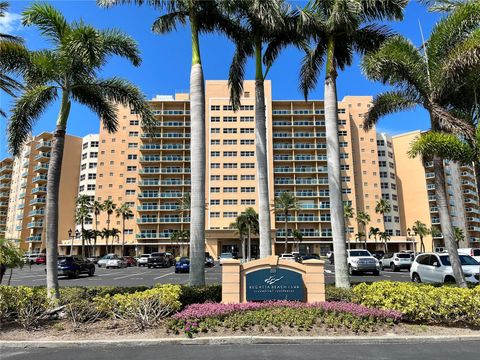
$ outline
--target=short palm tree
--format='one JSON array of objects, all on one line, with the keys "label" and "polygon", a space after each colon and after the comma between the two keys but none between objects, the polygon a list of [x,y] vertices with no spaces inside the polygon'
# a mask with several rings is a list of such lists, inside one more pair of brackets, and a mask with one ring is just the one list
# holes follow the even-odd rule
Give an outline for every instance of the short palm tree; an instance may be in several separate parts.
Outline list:
[{"label": "short palm tree", "polygon": [[365,242],[365,249],[367,249],[367,240],[366,236],[367,226],[371,219],[369,214],[363,211],[359,210],[357,210],[357,214],[356,219],[358,224],[361,225],[362,225],[363,230],[362,234],[364,234]]},{"label": "short palm tree", "polygon": [[331,219],[335,262],[335,279],[336,287],[350,288],[345,247],[345,227],[341,184],[340,153],[338,134],[338,108],[336,82],[338,71],[352,64],[354,52],[364,54],[376,49],[391,34],[387,28],[371,23],[380,20],[401,20],[408,0],[382,0],[380,6],[378,1],[364,0],[311,0],[304,11],[302,31],[312,40],[313,48],[306,47],[306,53],[300,71],[300,88],[307,99],[309,91],[314,90],[323,65],[326,69],[324,86],[326,135],[329,140],[327,146]]},{"label": "short palm tree", "polygon": [[430,234],[430,230],[425,223],[424,223],[419,220],[415,221],[412,227],[412,230],[416,237],[418,235],[420,239],[420,251],[425,253],[424,237],[428,236]]},{"label": "short palm tree", "polygon": [[382,231],[378,228],[376,227],[370,227],[368,235],[368,237],[370,240],[372,236],[373,237],[375,241],[375,244],[377,241],[377,237],[381,232]]},{"label": "short palm tree", "polygon": [[241,220],[246,224],[247,230],[247,261],[251,261],[251,234],[259,234],[259,216],[256,212],[252,207],[249,207],[239,215],[243,218]]},{"label": "short palm tree", "polygon": [[137,45],[133,39],[117,30],[98,30],[82,22],[68,23],[62,14],[49,4],[33,3],[22,13],[22,21],[25,26],[36,26],[44,37],[55,45],[52,49],[31,52],[27,63],[20,71],[26,81],[24,89],[14,104],[8,128],[8,136],[12,155],[17,156],[30,135],[34,124],[47,107],[60,97],[60,108],[55,130],[47,178],[46,230],[47,256],[47,289],[50,297],[59,299],[57,269],[58,225],[58,197],[66,130],[72,101],[76,101],[94,111],[102,121],[104,127],[110,132],[116,132],[118,124],[116,103],[132,108],[142,118],[142,122],[146,127],[153,123],[155,119],[143,95],[137,87],[125,80],[117,78],[103,79],[98,78],[98,74],[109,56],[118,55],[127,59],[134,65],[139,65],[141,61]]},{"label": "short palm tree", "polygon": [[260,257],[263,258],[271,255],[272,248],[271,243],[271,208],[269,194],[268,165],[266,126],[266,110],[264,84],[265,79],[270,68],[283,48],[290,44],[300,44],[303,39],[296,30],[297,16],[283,0],[232,0],[225,2],[232,15],[240,21],[241,26],[238,30],[238,35],[233,39],[235,43],[235,51],[229,73],[229,84],[232,104],[235,110],[239,108],[243,91],[246,64],[249,57],[253,57],[255,61],[255,135],[257,176],[259,207],[259,221]]},{"label": "short palm tree", "polygon": [[133,213],[130,207],[127,203],[123,203],[120,207],[115,210],[116,214],[117,217],[121,217],[122,219],[122,246],[121,253],[123,257],[125,254],[125,221],[129,219],[133,218]]},{"label": "short palm tree", "polygon": [[90,229],[84,229],[82,233],[82,238],[84,238],[88,245],[89,255],[91,254],[91,240],[93,240],[95,235],[94,232],[94,230]]},{"label": "short palm tree", "polygon": [[120,230],[116,228],[112,228],[110,231],[110,236],[112,236],[112,253],[115,253],[115,247],[114,242],[116,238],[116,242],[119,243],[119,240]]},{"label": "short palm tree", "polygon": [[[480,2],[471,2],[459,6],[449,15],[441,19],[434,27],[429,39],[419,48],[407,39],[397,36],[386,41],[377,52],[367,55],[362,62],[362,68],[367,77],[394,86],[395,90],[386,92],[376,96],[365,118],[364,128],[369,129],[381,118],[385,115],[421,106],[428,112],[432,131],[451,133],[471,138],[475,135],[471,122],[451,111],[451,105],[459,96],[458,89],[462,87],[466,77],[480,65],[480,59],[477,55],[480,49],[480,38],[477,33],[480,23]],[[433,154],[436,197],[442,231],[456,281],[460,287],[467,287],[455,244],[454,232],[449,213],[442,157]]]},{"label": "short palm tree", "polygon": [[457,227],[454,227],[454,234],[457,248],[459,248],[461,244],[465,241],[465,236],[464,232],[461,228]]},{"label": "short palm tree", "polygon": [[364,232],[360,231],[355,234],[355,240],[358,242],[363,242],[361,241],[365,238],[366,234]]},{"label": "short palm tree", "polygon": [[389,201],[385,199],[382,198],[377,201],[375,208],[375,212],[381,215],[382,216],[382,220],[384,223],[384,231],[385,229],[385,214],[389,214],[391,211],[391,205]]},{"label": "short palm tree", "polygon": [[92,219],[89,208],[79,205],[77,205],[77,207],[75,211],[75,222],[76,224],[81,226],[81,252],[82,256],[85,256],[85,241],[84,237],[85,229],[84,224],[85,226],[85,222],[92,220]]},{"label": "short palm tree", "polygon": [[98,235],[99,237],[101,233],[102,232],[98,230],[98,217],[101,213],[103,210],[103,204],[96,200],[95,199],[92,203],[91,208],[93,213],[94,221],[94,230],[95,230],[94,234],[95,238],[94,237],[93,253],[94,257],[96,254],[96,247]]},{"label": "short palm tree", "polygon": [[111,235],[111,230],[107,228],[103,228],[103,230],[101,232],[101,237],[106,240],[105,241],[106,253],[108,254],[110,253],[109,248],[108,242]]},{"label": "short palm tree", "polygon": [[189,21],[191,37],[192,57],[190,80],[190,110],[191,132],[190,144],[191,162],[191,194],[192,192],[190,230],[191,237],[190,246],[190,266],[189,281],[191,285],[205,286],[205,178],[206,154],[205,137],[205,97],[204,78],[200,50],[199,34],[217,31],[222,31],[228,34],[235,33],[230,29],[231,23],[221,10],[218,1],[178,0],[171,0],[167,1],[159,0],[146,1],[142,0],[96,0],[100,6],[108,6],[133,3],[139,5],[146,3],[160,11],[161,15],[154,21],[152,29],[155,33],[162,34],[168,33],[176,30],[178,24],[185,25]]},{"label": "short palm tree", "polygon": [[346,225],[346,234],[348,246],[349,251],[350,249],[350,230],[349,232],[350,224],[350,219],[354,218],[355,214],[355,212],[351,204],[349,203],[345,203],[344,206],[344,212],[343,212],[345,220]]},{"label": "short palm tree", "polygon": [[284,219],[285,227],[285,233],[284,252],[287,253],[288,251],[288,223],[289,217],[292,213],[297,211],[299,208],[298,202],[293,192],[288,191],[284,191],[279,194],[275,199],[275,212],[282,215]]},{"label": "short palm tree", "polygon": [[297,249],[295,250],[299,251],[301,242],[303,241],[303,234],[300,230],[296,229],[295,228],[292,232],[292,236],[294,243],[297,243]]},{"label": "short palm tree", "polygon": [[248,227],[246,222],[245,221],[245,217],[242,213],[236,218],[235,222],[231,223],[229,226],[235,230],[236,235],[238,235],[240,240],[241,244],[242,261],[245,262],[246,261],[245,240],[248,235]]},{"label": "short palm tree", "polygon": [[382,232],[379,235],[380,240],[383,241],[384,245],[384,250],[386,254],[388,251],[388,242],[391,238],[390,234],[386,231]]}]

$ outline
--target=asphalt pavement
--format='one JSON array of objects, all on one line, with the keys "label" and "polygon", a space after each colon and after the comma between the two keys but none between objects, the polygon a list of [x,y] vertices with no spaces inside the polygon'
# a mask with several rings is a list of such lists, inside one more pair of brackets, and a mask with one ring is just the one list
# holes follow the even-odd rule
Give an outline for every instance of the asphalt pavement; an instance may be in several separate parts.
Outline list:
[{"label": "asphalt pavement", "polygon": [[43,348],[6,347],[2,349],[0,343],[0,360],[23,360],[27,359],[44,360],[90,360],[94,359],[111,360],[129,360],[134,359],[151,360],[155,359],[196,360],[228,359],[235,360],[255,359],[260,360],[268,359],[283,360],[299,359],[346,360],[365,360],[378,359],[401,360],[449,360],[453,359],[472,360],[478,360],[480,352],[480,341],[434,342],[421,343],[406,343],[362,344],[332,344],[292,345],[288,344],[276,345],[257,345],[253,344],[231,345],[181,345],[161,344],[136,346],[132,344],[91,345],[82,347],[72,346],[66,346]]},{"label": "asphalt pavement", "polygon": [[[150,269],[143,267],[133,267],[121,269],[108,269],[96,267],[96,271],[94,276],[90,277],[83,275],[76,279],[71,279],[63,277],[60,278],[60,286],[138,286],[142,285],[149,286],[160,283],[184,284],[188,283],[188,274],[174,274],[174,267],[164,268]],[[27,264],[23,269],[14,269],[11,285],[42,286],[46,286],[45,265],[32,265],[30,268]],[[381,271],[380,277],[369,274],[357,275],[351,277],[351,282],[370,282],[383,280],[400,281],[410,281],[409,275],[408,271],[393,272],[389,270]],[[217,264],[212,268],[205,269],[205,276],[207,284],[221,284],[221,271],[222,267]],[[325,280],[327,284],[334,284],[334,266],[326,263],[325,268]],[[8,271],[6,275],[8,278]]]}]

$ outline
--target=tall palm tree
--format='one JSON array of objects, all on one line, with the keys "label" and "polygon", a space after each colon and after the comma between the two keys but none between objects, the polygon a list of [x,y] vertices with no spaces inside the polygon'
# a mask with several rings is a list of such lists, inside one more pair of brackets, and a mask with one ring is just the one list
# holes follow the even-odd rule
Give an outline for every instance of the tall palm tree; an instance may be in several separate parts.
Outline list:
[{"label": "tall palm tree", "polygon": [[384,250],[386,254],[388,251],[388,243],[387,243],[391,238],[391,237],[387,231],[383,231],[385,232],[381,232],[379,235],[380,240],[383,241],[384,245]]},{"label": "tall palm tree", "polygon": [[90,196],[82,194],[77,197],[76,200],[75,223],[81,225],[81,235],[82,239],[81,252],[82,256],[85,256],[85,241],[84,236],[85,230],[84,226],[86,221],[93,220],[90,214],[91,210],[91,205]]},{"label": "tall palm tree", "polygon": [[102,235],[101,237],[105,239],[105,241],[106,253],[108,254],[110,253],[109,248],[108,242],[111,235],[111,230],[107,228],[103,228],[102,232],[101,230]]},{"label": "tall palm tree", "polygon": [[107,222],[106,220],[107,228],[108,229],[110,229],[110,218],[113,213],[117,207],[117,205],[110,199],[106,199],[102,204],[102,210],[106,212],[107,216]]},{"label": "tall palm tree", "polygon": [[112,236],[112,253],[115,253],[115,247],[114,242],[116,238],[116,242],[119,243],[119,240],[120,230],[116,228],[112,228],[110,231],[110,236]]},{"label": "tall palm tree", "polygon": [[122,219],[122,247],[121,252],[123,257],[125,254],[125,220],[131,219],[133,217],[133,213],[130,207],[127,203],[123,203],[120,207],[115,210],[116,214],[117,217],[121,217]]},{"label": "tall palm tree", "polygon": [[375,207],[375,211],[376,213],[381,215],[382,216],[382,220],[384,223],[384,232],[385,230],[385,214],[389,214],[391,211],[391,205],[389,201],[385,199],[382,198],[378,200]]},{"label": "tall palm tree", "polygon": [[[97,239],[99,238],[103,239],[104,237],[104,233],[102,230],[94,229],[93,232],[94,238],[93,253],[95,257],[96,255],[96,249]],[[100,253],[101,255],[101,251],[100,249]],[[108,253],[107,249],[106,252]]]},{"label": "tall palm tree", "polygon": [[[458,96],[458,89],[462,87],[466,77],[474,69],[478,69],[480,59],[477,55],[480,48],[478,29],[480,25],[480,2],[471,2],[460,6],[449,15],[441,19],[434,27],[429,39],[419,48],[407,39],[400,36],[393,37],[385,42],[378,51],[365,57],[362,63],[362,68],[367,77],[394,86],[395,90],[386,92],[376,96],[365,118],[364,129],[370,128],[383,116],[419,106],[423,107],[429,114],[432,131],[460,134],[472,139],[474,132],[473,127],[469,121],[451,111],[451,105]],[[455,244],[454,232],[449,213],[442,157],[434,155],[433,159],[435,178],[435,191],[442,231],[452,266],[454,276],[459,287],[467,287]]]},{"label": "tall palm tree", "polygon": [[364,54],[376,49],[390,34],[387,28],[371,23],[380,20],[401,20],[408,0],[385,0],[381,1],[361,0],[311,0],[304,11],[305,19],[303,30],[310,38],[315,46],[306,49],[306,54],[302,62],[300,74],[300,87],[306,98],[309,92],[315,88],[322,66],[325,65],[325,81],[324,86],[327,147],[332,232],[334,248],[335,278],[336,286],[346,288],[350,286],[348,275],[347,262],[345,247],[345,225],[344,221],[341,183],[340,154],[338,135],[338,108],[336,82],[338,69],[342,70],[352,64],[354,52]]},{"label": "tall palm tree", "polygon": [[350,219],[354,218],[355,214],[355,212],[351,204],[349,203],[345,203],[344,206],[343,212],[346,225],[346,234],[348,246],[348,250],[350,250],[350,233],[349,231]]},{"label": "tall palm tree", "polygon": [[242,212],[236,219],[235,222],[231,223],[230,226],[231,228],[235,229],[235,233],[239,236],[241,244],[242,251],[242,261],[244,262],[246,261],[245,240],[248,235],[248,228],[247,224],[245,220],[245,216]]},{"label": "tall palm tree", "polygon": [[269,195],[268,164],[266,125],[266,112],[264,82],[270,68],[284,47],[290,44],[300,44],[303,39],[296,30],[297,14],[282,0],[232,0],[225,2],[233,16],[240,20],[241,26],[237,31],[239,35],[234,39],[235,45],[235,51],[229,73],[229,82],[231,102],[235,110],[239,108],[243,91],[246,64],[249,57],[253,57],[255,61],[255,137],[259,208],[259,223],[260,257],[263,258],[271,255],[272,248],[271,243],[271,207]]},{"label": "tall palm tree", "polygon": [[418,235],[420,239],[420,252],[425,252],[424,237],[428,236],[430,233],[430,229],[428,229],[427,225],[419,220],[415,221],[412,227],[412,230],[416,236]]},{"label": "tall palm tree", "polygon": [[101,213],[103,210],[103,204],[96,200],[94,200],[91,206],[92,211],[94,216],[94,231],[95,229],[94,236],[95,236],[94,240],[93,251],[93,255],[96,256],[96,249],[97,239],[99,235],[100,237],[101,231],[98,230],[98,220],[97,222],[98,217]]},{"label": "tall palm tree", "polygon": [[240,214],[242,220],[246,224],[247,230],[247,261],[251,261],[251,238],[252,234],[259,234],[259,216],[256,212],[252,207],[248,207],[245,211]]},{"label": "tall palm tree", "polygon": [[450,12],[454,10],[459,6],[469,1],[477,1],[475,0],[421,0],[422,3],[424,3],[429,6],[429,11],[434,12]]},{"label": "tall palm tree", "polygon": [[157,33],[164,34],[176,30],[178,24],[185,25],[189,19],[192,44],[192,60],[190,78],[190,105],[191,135],[190,141],[191,165],[191,194],[192,192],[190,230],[191,237],[190,246],[190,268],[189,279],[190,285],[205,285],[205,189],[206,146],[205,141],[205,96],[204,79],[200,51],[200,34],[217,31],[222,31],[227,34],[235,34],[231,29],[231,23],[218,6],[218,1],[182,0],[96,0],[102,6],[132,3],[139,5],[147,3],[162,13],[153,23],[152,30]]},{"label": "tall palm tree", "polygon": [[357,210],[357,215],[356,217],[357,223],[363,227],[363,231],[362,234],[364,234],[365,242],[365,249],[367,249],[367,239],[366,234],[367,230],[367,226],[371,219],[369,214],[363,211],[359,210]]},{"label": "tall palm tree", "polygon": [[[23,40],[19,37],[7,34],[0,33],[0,90],[13,97],[15,96],[16,92],[22,88],[22,84],[7,74],[13,72],[25,64],[28,58],[28,52],[23,44]],[[9,6],[8,2],[1,1],[0,4],[0,19],[4,17]],[[6,117],[6,115],[4,111],[0,108],[0,116]]]},{"label": "tall palm tree", "polygon": [[94,232],[95,230],[90,229],[87,229],[83,230],[82,236],[88,244],[89,256],[91,253],[91,240],[93,240],[95,235]]},{"label": "tall palm tree", "polygon": [[31,52],[27,64],[20,69],[25,81],[25,88],[14,104],[8,128],[8,134],[11,151],[14,156],[18,155],[30,134],[35,122],[47,107],[60,97],[60,108],[55,130],[47,178],[46,232],[47,254],[47,286],[49,297],[59,299],[57,268],[58,244],[58,206],[59,188],[66,130],[72,101],[76,101],[94,111],[102,121],[104,127],[110,132],[116,132],[118,125],[116,103],[132,108],[142,119],[142,123],[147,127],[155,121],[153,114],[140,90],[128,81],[119,78],[101,79],[96,77],[109,56],[118,55],[125,58],[137,66],[141,62],[137,45],[133,39],[117,30],[98,30],[82,22],[68,23],[64,16],[51,5],[42,3],[33,3],[22,13],[22,21],[25,26],[35,26],[46,39],[55,46],[50,49]]},{"label": "tall palm tree", "polygon": [[275,209],[276,213],[282,214],[284,218],[285,228],[285,235],[284,252],[287,253],[288,251],[288,219],[290,214],[298,210],[299,208],[298,202],[293,192],[288,191],[284,191],[279,194],[275,199]]}]

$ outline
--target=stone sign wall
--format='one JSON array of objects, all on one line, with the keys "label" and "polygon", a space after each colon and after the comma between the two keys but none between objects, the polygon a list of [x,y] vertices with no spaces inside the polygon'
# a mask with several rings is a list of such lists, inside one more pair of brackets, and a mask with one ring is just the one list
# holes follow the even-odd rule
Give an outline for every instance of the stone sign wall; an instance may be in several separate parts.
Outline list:
[{"label": "stone sign wall", "polygon": [[224,260],[222,272],[222,303],[240,303],[252,301],[283,300],[300,301],[311,303],[325,301],[324,262],[320,260],[307,260],[301,264],[293,261],[285,260],[280,260],[278,256],[272,256],[267,258],[253,261],[243,264],[238,260]]}]

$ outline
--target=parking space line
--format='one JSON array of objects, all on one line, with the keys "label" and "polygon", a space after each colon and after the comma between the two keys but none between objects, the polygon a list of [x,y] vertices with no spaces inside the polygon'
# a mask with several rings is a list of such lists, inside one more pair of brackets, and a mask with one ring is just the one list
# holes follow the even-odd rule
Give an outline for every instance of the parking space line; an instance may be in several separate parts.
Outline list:
[{"label": "parking space line", "polygon": [[167,273],[157,277],[153,278],[153,280],[156,280],[167,276],[172,275],[175,273],[173,272],[169,273]]},{"label": "parking space line", "polygon": [[128,278],[132,276],[135,276],[142,275],[142,273],[133,273],[135,274],[131,274],[115,278],[112,280],[118,280]]}]

